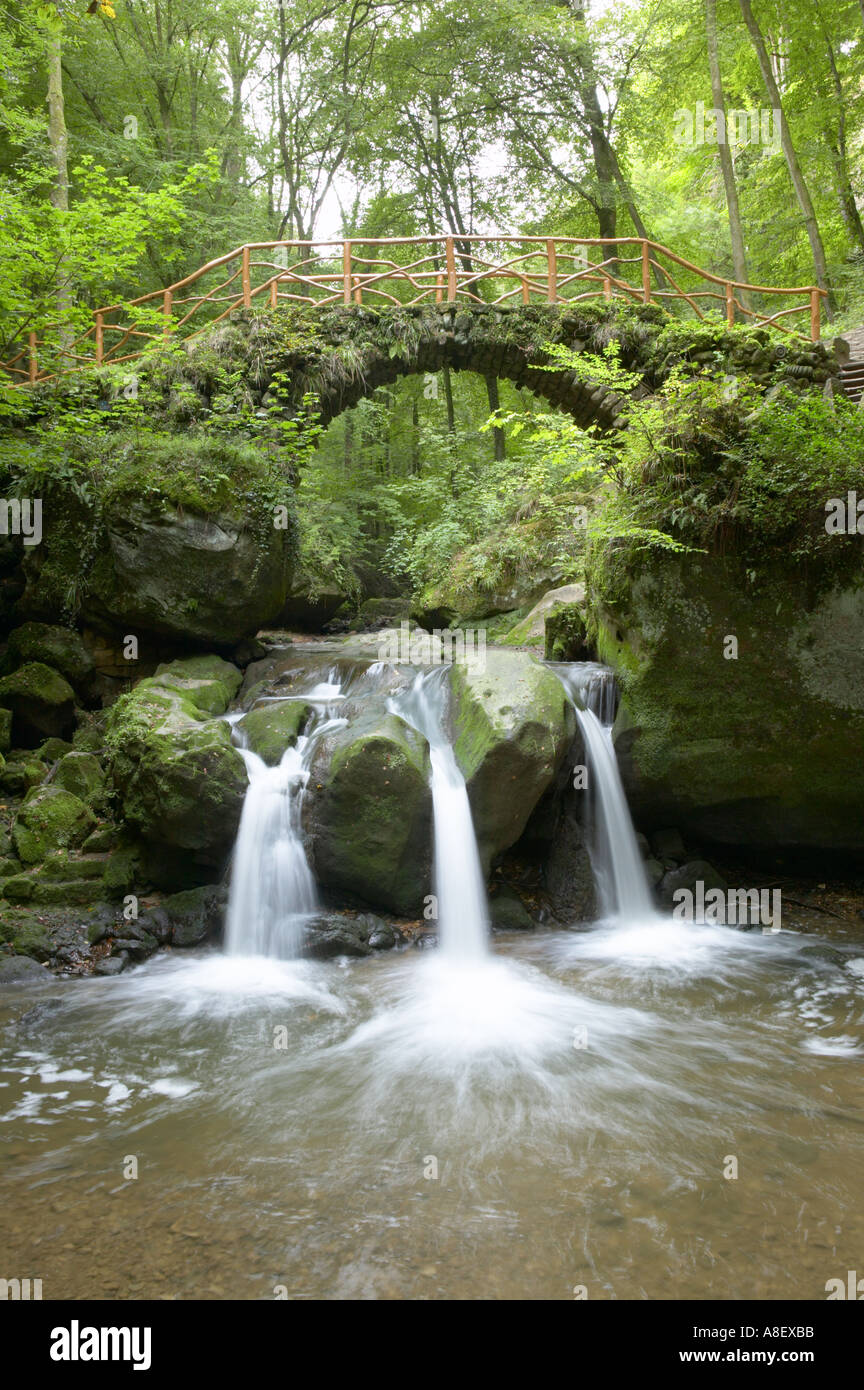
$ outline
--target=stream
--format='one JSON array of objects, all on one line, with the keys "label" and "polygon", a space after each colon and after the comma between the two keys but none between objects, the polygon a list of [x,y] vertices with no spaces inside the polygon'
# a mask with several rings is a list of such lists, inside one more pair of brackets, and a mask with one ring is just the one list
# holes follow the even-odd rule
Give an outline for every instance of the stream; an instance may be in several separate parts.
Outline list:
[{"label": "stream", "polygon": [[[441,1299],[822,1299],[827,1281],[859,1267],[864,1236],[859,1194],[862,1148],[860,1058],[864,1048],[864,966],[842,924],[764,934],[664,918],[651,904],[608,733],[608,690],[578,709],[599,798],[594,853],[603,918],[585,929],[491,934],[465,785],[446,735],[440,672],[418,673],[388,702],[431,743],[440,946],[322,963],[296,958],[297,931],[317,900],[303,852],[298,810],[310,746],[339,710],[339,686],[319,687],[320,719],[273,770],[246,752],[251,780],[237,847],[225,950],[163,953],[119,977],[29,983],[0,997],[0,1147],[7,1193],[4,1217],[6,1259],[17,1273],[43,1279],[45,1298]],[[585,702],[586,682],[574,668],[561,668],[566,688]]]}]

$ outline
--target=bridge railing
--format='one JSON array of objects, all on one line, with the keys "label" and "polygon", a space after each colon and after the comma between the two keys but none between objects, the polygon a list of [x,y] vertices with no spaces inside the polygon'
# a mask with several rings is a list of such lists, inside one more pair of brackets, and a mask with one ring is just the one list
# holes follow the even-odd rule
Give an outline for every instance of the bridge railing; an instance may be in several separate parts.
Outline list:
[{"label": "bridge railing", "polygon": [[594,300],[660,303],[696,320],[719,316],[728,324],[748,322],[819,341],[823,291],[816,287],[771,287],[745,284],[713,275],[650,239],[466,235],[425,238],[350,239],[343,241],[282,241],[247,244],[212,261],[167,288],[93,311],[91,324],[74,339],[58,324],[30,333],[13,357],[0,364],[14,384],[30,384],[91,366],[126,363],[139,357],[148,345],[165,338],[190,340],[240,307],[292,304],[318,307],[368,305],[375,307],[433,304],[477,305],[572,304]]}]

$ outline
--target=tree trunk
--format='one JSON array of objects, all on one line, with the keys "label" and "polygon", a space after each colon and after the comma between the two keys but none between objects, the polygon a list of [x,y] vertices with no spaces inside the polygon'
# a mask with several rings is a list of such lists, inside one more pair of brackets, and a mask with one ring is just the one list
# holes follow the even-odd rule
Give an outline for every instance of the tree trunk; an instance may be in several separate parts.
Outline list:
[{"label": "tree trunk", "polygon": [[[490,373],[485,378],[490,415],[500,410],[500,400],[498,380],[496,376]],[[504,431],[500,426],[495,426],[492,431],[493,441],[493,457],[495,462],[502,462],[505,458],[505,438]]]},{"label": "tree trunk", "polygon": [[[749,276],[733,161],[728,139],[728,126],[726,120],[726,105],[720,65],[717,29],[716,0],[705,0],[707,43],[714,109],[723,113],[725,138],[718,141],[718,151],[725,191],[732,247],[734,278],[741,282],[749,283]],[[742,292],[740,298],[745,307],[750,307]]]},{"label": "tree trunk", "polygon": [[829,280],[823,243],[815,211],[791,136],[777,83],[767,51],[764,39],[752,9],[751,0],[739,0],[740,8],[758,59],[766,91],[775,111],[779,113],[781,130],[781,143],[812,251],[816,281],[819,287],[827,291],[826,314],[829,319],[833,318],[835,305],[833,291]]},{"label": "tree trunk", "polygon": [[455,418],[451,378],[449,366],[445,365],[442,370],[447,416],[447,421],[448,433],[452,435],[455,433]]},{"label": "tree trunk", "polygon": [[[65,120],[62,71],[62,34],[59,13],[55,20],[53,16],[47,32],[47,63],[48,83],[47,100],[49,116],[48,131],[52,162],[54,166],[54,177],[49,196],[52,207],[61,212],[68,211],[69,198],[68,163],[68,140]],[[65,258],[61,257],[57,266],[58,286],[56,294],[57,312],[59,324],[59,344],[61,352],[68,349],[73,337],[69,323],[70,297],[66,279],[67,272]]]}]

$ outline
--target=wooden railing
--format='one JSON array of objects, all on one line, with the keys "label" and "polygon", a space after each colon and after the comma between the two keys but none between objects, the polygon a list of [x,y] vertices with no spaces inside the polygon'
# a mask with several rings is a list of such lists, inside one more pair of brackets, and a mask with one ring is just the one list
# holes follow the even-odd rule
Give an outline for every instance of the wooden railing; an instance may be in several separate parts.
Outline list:
[{"label": "wooden railing", "polygon": [[165,338],[191,339],[242,306],[292,304],[324,307],[338,305],[408,306],[427,303],[463,305],[572,304],[595,299],[667,304],[696,319],[706,319],[716,307],[727,323],[749,322],[796,335],[802,331],[784,320],[805,315],[804,334],[819,341],[823,290],[813,286],[791,288],[749,285],[710,274],[653,241],[638,238],[582,239],[568,237],[472,236],[311,242],[284,241],[248,244],[212,261],[167,288],[94,311],[91,326],[71,341],[59,324],[31,333],[13,357],[0,363],[14,384],[31,384],[88,367],[128,362],[140,356],[145,346]]}]

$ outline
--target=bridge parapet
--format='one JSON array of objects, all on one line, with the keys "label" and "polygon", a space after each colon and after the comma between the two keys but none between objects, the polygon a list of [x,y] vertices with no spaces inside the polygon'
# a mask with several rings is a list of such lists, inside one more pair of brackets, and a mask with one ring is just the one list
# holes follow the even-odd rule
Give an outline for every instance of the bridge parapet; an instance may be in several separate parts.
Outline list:
[{"label": "bridge parapet", "polygon": [[29,333],[27,342],[0,366],[15,385],[27,385],[96,366],[126,363],[139,358],[149,345],[166,339],[191,340],[237,309],[291,304],[316,309],[359,306],[402,308],[428,304],[511,306],[541,303],[560,305],[619,300],[639,304],[659,303],[695,320],[723,319],[729,325],[748,323],[815,342],[820,338],[822,300],[827,293],[815,286],[781,287],[751,285],[725,279],[704,270],[657,243],[643,238],[595,239],[514,235],[477,235],[308,242],[280,241],[242,245],[166,288],[94,311],[88,326],[70,342],[68,329],[54,323]]}]

